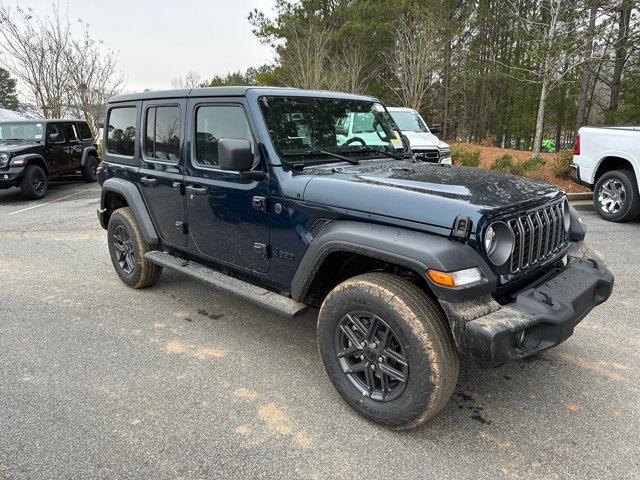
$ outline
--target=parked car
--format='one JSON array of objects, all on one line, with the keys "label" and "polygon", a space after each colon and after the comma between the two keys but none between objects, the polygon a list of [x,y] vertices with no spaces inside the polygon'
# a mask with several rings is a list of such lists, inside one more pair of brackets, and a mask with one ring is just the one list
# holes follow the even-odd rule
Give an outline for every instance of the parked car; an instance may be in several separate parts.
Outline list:
[{"label": "parked car", "polygon": [[388,111],[398,127],[409,140],[410,147],[416,157],[423,161],[434,163],[452,164],[450,146],[444,142],[440,141],[435,134],[441,133],[440,125],[432,125],[431,130],[427,125],[419,113],[414,109],[402,107],[389,107]]},{"label": "parked car", "polygon": [[638,183],[640,172],[640,127],[583,127],[579,129],[575,142],[572,167],[574,180],[594,191],[594,205],[600,216],[606,220],[617,222],[633,220],[640,215],[640,199]]},{"label": "parked car", "polygon": [[[525,358],[563,342],[590,310],[610,297],[614,280],[603,259],[584,244],[585,228],[559,187],[494,171],[415,162],[384,106],[373,97],[296,89],[222,87],[116,96],[108,103],[102,165],[98,175],[102,190],[98,218],[107,235],[109,252],[116,272],[124,283],[136,289],[155,284],[167,267],[292,318],[311,306],[320,308],[317,327],[319,348],[325,368],[337,391],[358,413],[389,427],[401,429],[418,426],[441,410],[455,390],[461,353],[486,368]],[[372,146],[364,138],[346,147],[335,127],[354,113],[379,126]]]},{"label": "parked car", "polygon": [[21,120],[0,122],[0,190],[15,186],[20,188],[24,196],[31,199],[40,199],[46,195],[48,188],[48,180],[54,177],[79,172],[86,182],[96,182],[96,171],[99,161],[89,126],[85,121],[77,120]]}]

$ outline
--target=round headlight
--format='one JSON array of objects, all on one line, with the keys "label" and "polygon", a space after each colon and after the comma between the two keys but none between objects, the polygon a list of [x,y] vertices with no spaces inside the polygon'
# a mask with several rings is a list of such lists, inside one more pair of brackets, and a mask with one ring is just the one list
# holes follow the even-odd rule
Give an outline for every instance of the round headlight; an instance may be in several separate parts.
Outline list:
[{"label": "round headlight", "polygon": [[491,263],[498,267],[503,265],[507,261],[511,254],[515,243],[515,236],[512,230],[506,223],[500,221],[492,223],[485,231],[484,240],[485,251]]},{"label": "round headlight", "polygon": [[567,200],[566,199],[563,203],[563,222],[565,231],[568,232],[570,229],[571,217],[569,204]]},{"label": "round headlight", "polygon": [[495,241],[496,239],[494,227],[490,225],[487,229],[485,233],[484,240],[484,247],[487,254],[489,257],[493,252],[497,242]]},{"label": "round headlight", "polygon": [[9,154],[5,153],[0,153],[0,167],[2,167],[6,165],[9,162],[10,158]]}]

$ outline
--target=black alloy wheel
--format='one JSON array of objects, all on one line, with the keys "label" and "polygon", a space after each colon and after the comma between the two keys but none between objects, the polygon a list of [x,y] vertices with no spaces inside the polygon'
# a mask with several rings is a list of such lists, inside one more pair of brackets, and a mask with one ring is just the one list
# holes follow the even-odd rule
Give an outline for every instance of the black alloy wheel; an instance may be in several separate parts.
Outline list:
[{"label": "black alloy wheel", "polygon": [[345,374],[356,389],[363,395],[377,401],[386,402],[396,399],[402,394],[407,383],[409,372],[409,365],[402,345],[393,329],[381,318],[371,313],[364,311],[354,311],[345,315],[338,324],[336,330],[336,349],[339,362]]},{"label": "black alloy wheel", "polygon": [[113,245],[117,253],[117,261],[121,270],[129,275],[133,272],[136,266],[136,260],[133,245],[130,236],[125,227],[121,225],[117,225],[113,233]]}]

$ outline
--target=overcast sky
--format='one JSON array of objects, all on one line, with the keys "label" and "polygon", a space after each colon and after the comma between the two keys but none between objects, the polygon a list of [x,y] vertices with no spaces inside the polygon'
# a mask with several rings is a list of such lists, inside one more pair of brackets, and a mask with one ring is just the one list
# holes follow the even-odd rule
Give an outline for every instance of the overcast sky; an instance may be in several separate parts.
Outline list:
[{"label": "overcast sky", "polygon": [[[89,23],[94,37],[104,42],[105,46],[118,52],[119,61],[127,80],[125,91],[141,91],[146,88],[157,89],[170,88],[170,79],[185,75],[190,70],[196,71],[204,79],[233,70],[241,70],[271,61],[273,57],[270,48],[261,44],[252,33],[247,17],[248,13],[255,8],[271,13],[274,0],[100,0],[69,0],[69,17],[73,20],[80,18]],[[39,16],[51,13],[52,0],[21,0],[21,5],[32,7]],[[60,0],[61,7],[66,5],[66,0]]]}]

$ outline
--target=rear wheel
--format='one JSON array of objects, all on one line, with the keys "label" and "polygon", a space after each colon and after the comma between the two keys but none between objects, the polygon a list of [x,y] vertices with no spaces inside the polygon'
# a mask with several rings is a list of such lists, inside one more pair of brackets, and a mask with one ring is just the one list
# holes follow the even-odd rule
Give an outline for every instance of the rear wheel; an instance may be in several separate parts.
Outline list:
[{"label": "rear wheel", "polygon": [[84,167],[82,169],[82,178],[88,183],[92,183],[97,181],[97,170],[98,162],[96,157],[89,155],[86,162]]},{"label": "rear wheel", "polygon": [[614,222],[623,222],[635,219],[640,213],[640,196],[638,192],[638,186],[634,173],[627,170],[618,170],[608,172],[602,175],[596,184],[594,191],[594,205],[600,216],[606,220]]},{"label": "rear wheel", "polygon": [[48,189],[48,183],[46,174],[42,168],[36,165],[28,165],[20,185],[22,193],[26,198],[33,199],[40,199],[46,196]]},{"label": "rear wheel", "polygon": [[150,286],[156,283],[162,274],[162,267],[147,261],[143,255],[149,251],[157,250],[157,246],[150,244],[145,241],[141,230],[130,208],[126,207],[114,211],[109,220],[107,235],[108,235],[108,246],[113,266],[121,280],[129,286],[136,289]]},{"label": "rear wheel", "polygon": [[318,317],[318,342],[325,368],[335,387],[346,402],[360,414],[371,420],[393,429],[406,429],[419,426],[440,411],[453,393],[458,378],[459,360],[444,316],[429,297],[414,284],[397,276],[381,273],[370,273],[347,280],[330,292],[323,303]]}]

